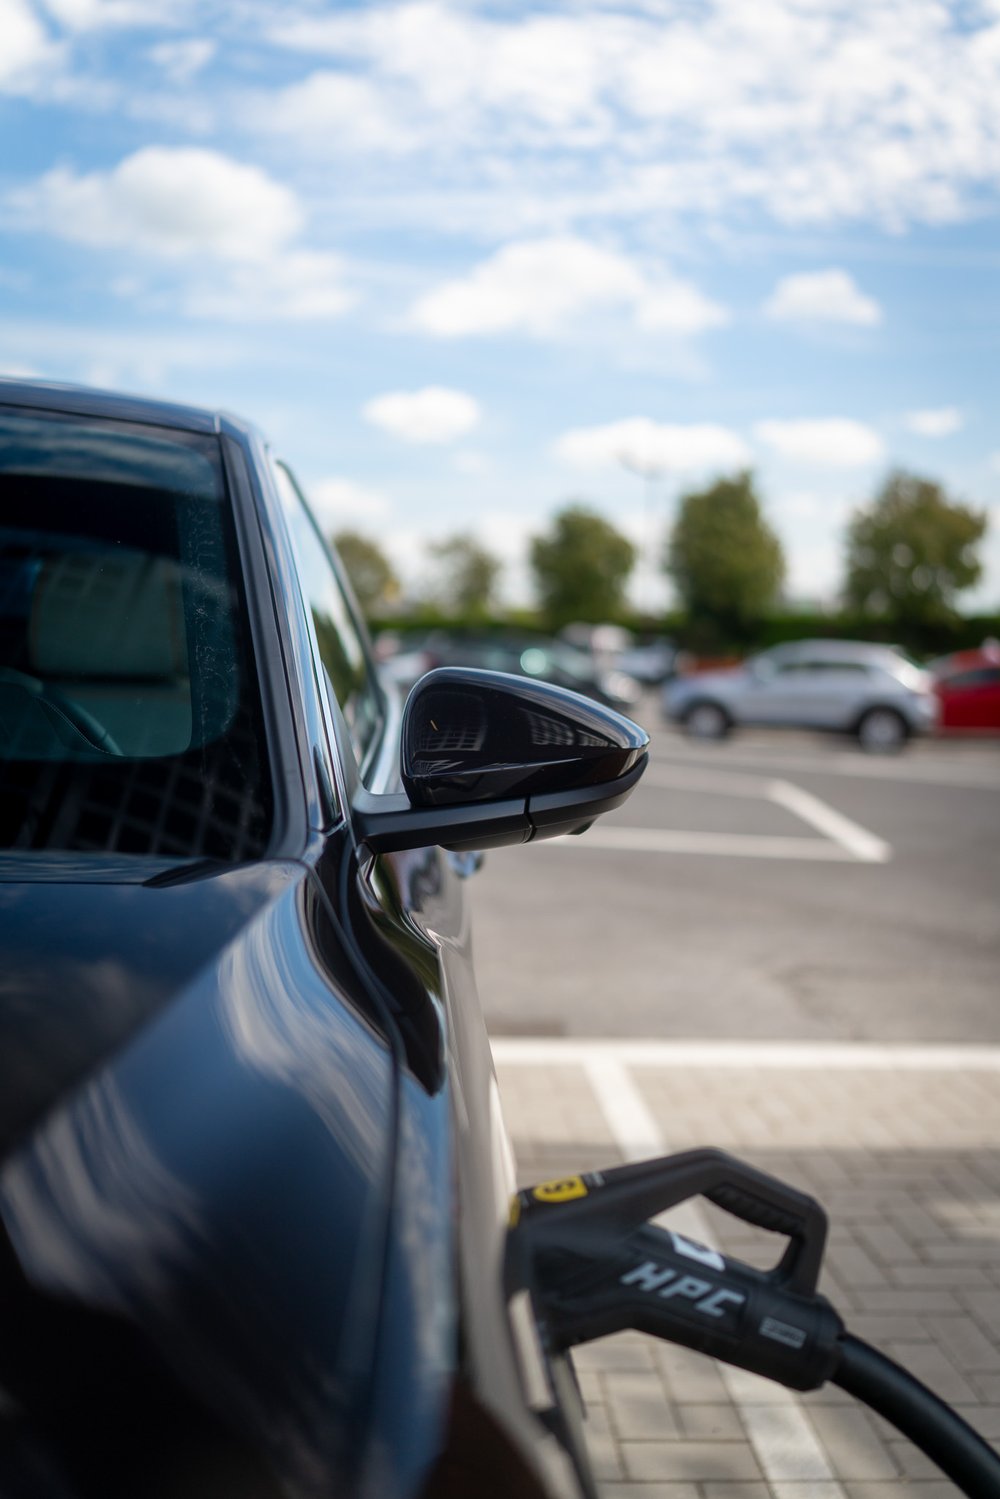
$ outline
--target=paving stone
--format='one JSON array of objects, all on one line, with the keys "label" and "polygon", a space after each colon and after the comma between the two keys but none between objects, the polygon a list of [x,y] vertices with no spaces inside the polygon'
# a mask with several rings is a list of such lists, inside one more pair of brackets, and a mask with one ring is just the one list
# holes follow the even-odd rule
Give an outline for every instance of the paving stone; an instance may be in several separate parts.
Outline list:
[{"label": "paving stone", "polygon": [[973,1290],[963,1290],[960,1295],[960,1299],[982,1329],[990,1334],[996,1342],[1000,1344],[1000,1287],[984,1292]]},{"label": "paving stone", "polygon": [[969,1383],[957,1369],[942,1349],[931,1343],[902,1343],[890,1345],[885,1351],[912,1374],[926,1384],[945,1401],[975,1403],[978,1396]]},{"label": "paving stone", "polygon": [[962,1288],[979,1289],[991,1285],[982,1267],[972,1263],[953,1263],[948,1265],[915,1263],[917,1264],[897,1266],[889,1268],[889,1277],[894,1286],[904,1289],[920,1288],[933,1289],[946,1288],[953,1291]]},{"label": "paving stone", "polygon": [[830,1259],[838,1281],[852,1293],[857,1289],[880,1288],[887,1286],[886,1272],[860,1245],[853,1241],[840,1244],[831,1249]]},{"label": "paving stone", "polygon": [[700,1499],[700,1491],[696,1485],[688,1482],[658,1482],[652,1483],[612,1482],[598,1484],[600,1499]]},{"label": "paving stone", "polygon": [[772,1482],[788,1482],[815,1483],[834,1479],[831,1466],[817,1439],[816,1433],[808,1415],[797,1401],[787,1397],[783,1405],[741,1405],[741,1416],[746,1426],[758,1460],[766,1478]]},{"label": "paving stone", "polygon": [[890,1453],[863,1409],[855,1407],[818,1407],[810,1410],[810,1416],[823,1448],[830,1460],[839,1479],[893,1479],[898,1471]]},{"label": "paving stone", "polygon": [[688,1439],[728,1441],[747,1439],[747,1433],[734,1406],[730,1404],[683,1404],[678,1409],[678,1421],[681,1434]]},{"label": "paving stone", "polygon": [[855,1229],[858,1238],[872,1254],[884,1264],[897,1268],[918,1259],[918,1255],[912,1244],[895,1228],[890,1225],[883,1224],[858,1224]]},{"label": "paving stone", "polygon": [[[771,1499],[772,1490],[765,1482],[720,1482],[710,1481],[701,1486],[706,1499]],[[635,1490],[636,1499],[641,1495],[641,1490]]]},{"label": "paving stone", "polygon": [[573,1363],[578,1370],[615,1371],[651,1371],[655,1368],[654,1359],[656,1346],[650,1338],[639,1339],[638,1335],[622,1334],[582,1345],[573,1350]]},{"label": "paving stone", "polygon": [[1000,1438],[1000,1405],[984,1406],[985,1405],[969,1406],[961,1405],[956,1407],[960,1415],[983,1437],[995,1444]]},{"label": "paving stone", "polygon": [[834,1481],[826,1482],[821,1481],[808,1483],[792,1482],[775,1482],[769,1487],[774,1499],[844,1499],[844,1492],[839,1482]]},{"label": "paving stone", "polygon": [[622,1442],[621,1449],[625,1471],[631,1478],[663,1480],[665,1474],[676,1480],[682,1479],[694,1482],[716,1479],[739,1480],[763,1477],[748,1442],[705,1442],[680,1440],[671,1442]]},{"label": "paving stone", "polygon": [[592,1406],[588,1409],[584,1430],[588,1454],[595,1478],[600,1479],[622,1478],[623,1470],[620,1448],[613,1438],[604,1406]]},{"label": "paving stone", "polygon": [[886,1290],[859,1291],[857,1297],[861,1311],[880,1313],[911,1313],[922,1316],[930,1312],[947,1312],[960,1313],[961,1307],[954,1294],[946,1290]]},{"label": "paving stone", "polygon": [[966,1316],[950,1317],[927,1316],[924,1320],[926,1328],[959,1368],[967,1373],[983,1372],[987,1373],[1000,1371],[1000,1349],[980,1329],[972,1319]]},{"label": "paving stone", "polygon": [[726,1403],[729,1397],[718,1366],[711,1360],[686,1349],[658,1342],[655,1346],[655,1358],[664,1375],[671,1397],[678,1405],[693,1403]]},{"label": "paving stone", "polygon": [[904,1477],[940,1481],[942,1476],[939,1468],[917,1448],[911,1443],[902,1439],[896,1443],[890,1444],[894,1459]]},{"label": "paving stone", "polygon": [[901,1480],[893,1482],[875,1482],[849,1483],[844,1486],[848,1499],[956,1499],[957,1492],[953,1485],[939,1478],[935,1480]]},{"label": "paving stone", "polygon": [[913,1314],[897,1314],[857,1312],[849,1318],[850,1331],[856,1336],[882,1350],[891,1342],[918,1341],[929,1341],[930,1337],[920,1319]]},{"label": "paving stone", "polygon": [[605,1392],[611,1429],[620,1440],[664,1440],[678,1435],[678,1422],[670,1403],[663,1378],[660,1373],[608,1372],[602,1375],[601,1382]]},{"label": "paving stone", "polygon": [[[988,1440],[1000,1441],[1000,1116],[1000,1090],[994,1077],[950,1073],[814,1072],[635,1068],[632,1075],[674,1148],[715,1142],[814,1195],[827,1207],[831,1223],[824,1287],[855,1333],[900,1361],[961,1411]],[[946,1499],[957,1492],[911,1444],[833,1385],[793,1400],[777,1386],[684,1350],[627,1333],[577,1350],[577,1368],[589,1411],[588,1438],[604,1499]],[[581,1067],[506,1067],[501,1072],[505,1112],[517,1145],[520,1181],[535,1181],[620,1160]],[[703,1203],[722,1250],[763,1268],[774,1265],[782,1243]],[[790,1444],[787,1468],[780,1459],[782,1422],[792,1434],[804,1412],[819,1447],[805,1443],[812,1476],[793,1469],[802,1456]],[[770,1422],[774,1442],[759,1440]]]}]

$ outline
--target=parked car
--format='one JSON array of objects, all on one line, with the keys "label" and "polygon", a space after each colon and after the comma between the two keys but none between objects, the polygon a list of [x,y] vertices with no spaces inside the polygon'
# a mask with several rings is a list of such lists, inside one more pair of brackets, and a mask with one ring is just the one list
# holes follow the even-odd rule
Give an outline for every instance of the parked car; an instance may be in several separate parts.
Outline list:
[{"label": "parked car", "polygon": [[634,682],[625,674],[596,667],[588,654],[560,640],[528,635],[454,633],[442,630],[429,633],[423,641],[422,655],[426,668],[445,665],[477,666],[549,682],[584,694],[618,710],[631,708],[640,696]]},{"label": "parked car", "polygon": [[980,650],[962,652],[943,658],[932,664],[934,687],[940,710],[939,724],[942,731],[964,733],[1000,733],[1000,646],[995,642],[986,642]]},{"label": "parked car", "polygon": [[688,658],[672,640],[662,637],[627,648],[615,657],[615,669],[629,676],[643,686],[649,687],[660,686],[676,674]]},{"label": "parked car", "polygon": [[929,673],[915,666],[894,648],[850,641],[810,640],[777,646],[730,670],[690,674],[667,683],[662,700],[667,720],[681,723],[695,739],[722,739],[736,726],[763,725],[839,731],[855,735],[862,748],[876,753],[900,750],[911,735],[932,731],[937,721],[937,703]]},{"label": "parked car", "polygon": [[0,1491],[28,1499],[277,1499],[281,1495],[391,1499],[591,1495],[567,1369],[541,1347],[526,1299],[506,1304],[500,1275],[513,1175],[469,954],[461,853],[582,829],[626,796],[646,765],[646,734],[604,706],[539,682],[462,669],[432,673],[401,703],[383,690],[350,594],[291,473],[250,426],[211,412],[43,384],[3,383],[0,387],[0,1068],[0,1385]]}]

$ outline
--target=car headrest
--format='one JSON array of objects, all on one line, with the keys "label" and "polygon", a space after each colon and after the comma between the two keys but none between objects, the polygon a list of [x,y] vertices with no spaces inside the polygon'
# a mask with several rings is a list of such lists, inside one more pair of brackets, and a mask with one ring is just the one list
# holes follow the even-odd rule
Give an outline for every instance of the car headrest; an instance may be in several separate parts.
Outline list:
[{"label": "car headrest", "polygon": [[125,551],[68,553],[49,558],[43,563],[33,594],[27,641],[31,668],[44,678],[145,679],[172,680],[187,673],[187,650],[177,564],[167,558]]}]

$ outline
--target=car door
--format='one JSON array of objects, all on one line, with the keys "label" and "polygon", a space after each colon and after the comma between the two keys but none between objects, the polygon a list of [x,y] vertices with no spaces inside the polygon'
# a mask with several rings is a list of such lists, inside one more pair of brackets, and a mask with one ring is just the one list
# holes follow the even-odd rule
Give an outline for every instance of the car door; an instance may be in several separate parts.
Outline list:
[{"label": "car door", "polygon": [[837,729],[849,727],[863,707],[870,678],[863,662],[820,656],[802,656],[779,664],[774,673],[762,683],[749,700],[757,722],[810,728]]},{"label": "car door", "polygon": [[950,729],[969,730],[1000,730],[1000,666],[983,666],[946,678],[939,686],[939,695],[942,702],[943,726]]},{"label": "car door", "polygon": [[[414,1493],[433,1454],[461,1439],[453,1411],[467,1406],[453,1400],[460,1325],[465,1372],[476,1399],[499,1420],[523,1455],[544,1472],[550,1493],[578,1493],[566,1453],[528,1410],[501,1287],[508,1204],[515,1185],[511,1151],[503,1123],[492,1059],[474,978],[460,868],[469,866],[436,846],[373,856],[364,845],[352,844],[346,823],[339,838],[328,838],[315,869],[338,918],[386,999],[399,1040],[397,1162],[374,1403],[373,1463],[362,1491],[373,1495]],[[357,775],[371,791],[396,790],[398,782],[398,713],[377,682],[365,629],[289,469],[275,464],[275,480],[291,535],[325,692],[334,794],[346,807],[351,779]],[[523,1357],[537,1360],[529,1327]],[[535,1493],[522,1471],[517,1492]]]},{"label": "car door", "polygon": [[802,665],[798,658],[781,657],[777,658],[765,655],[748,664],[745,690],[740,694],[735,708],[739,721],[750,724],[777,725],[801,722],[803,684]]}]

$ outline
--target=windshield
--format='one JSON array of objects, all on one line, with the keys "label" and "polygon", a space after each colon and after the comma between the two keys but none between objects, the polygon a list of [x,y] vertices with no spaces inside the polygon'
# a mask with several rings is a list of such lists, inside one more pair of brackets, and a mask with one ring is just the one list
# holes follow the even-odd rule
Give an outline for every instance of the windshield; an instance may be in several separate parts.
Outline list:
[{"label": "windshield", "polygon": [[78,849],[234,859],[261,852],[270,820],[259,709],[218,442],[214,437],[120,423],[0,408],[0,846],[19,848]]}]

